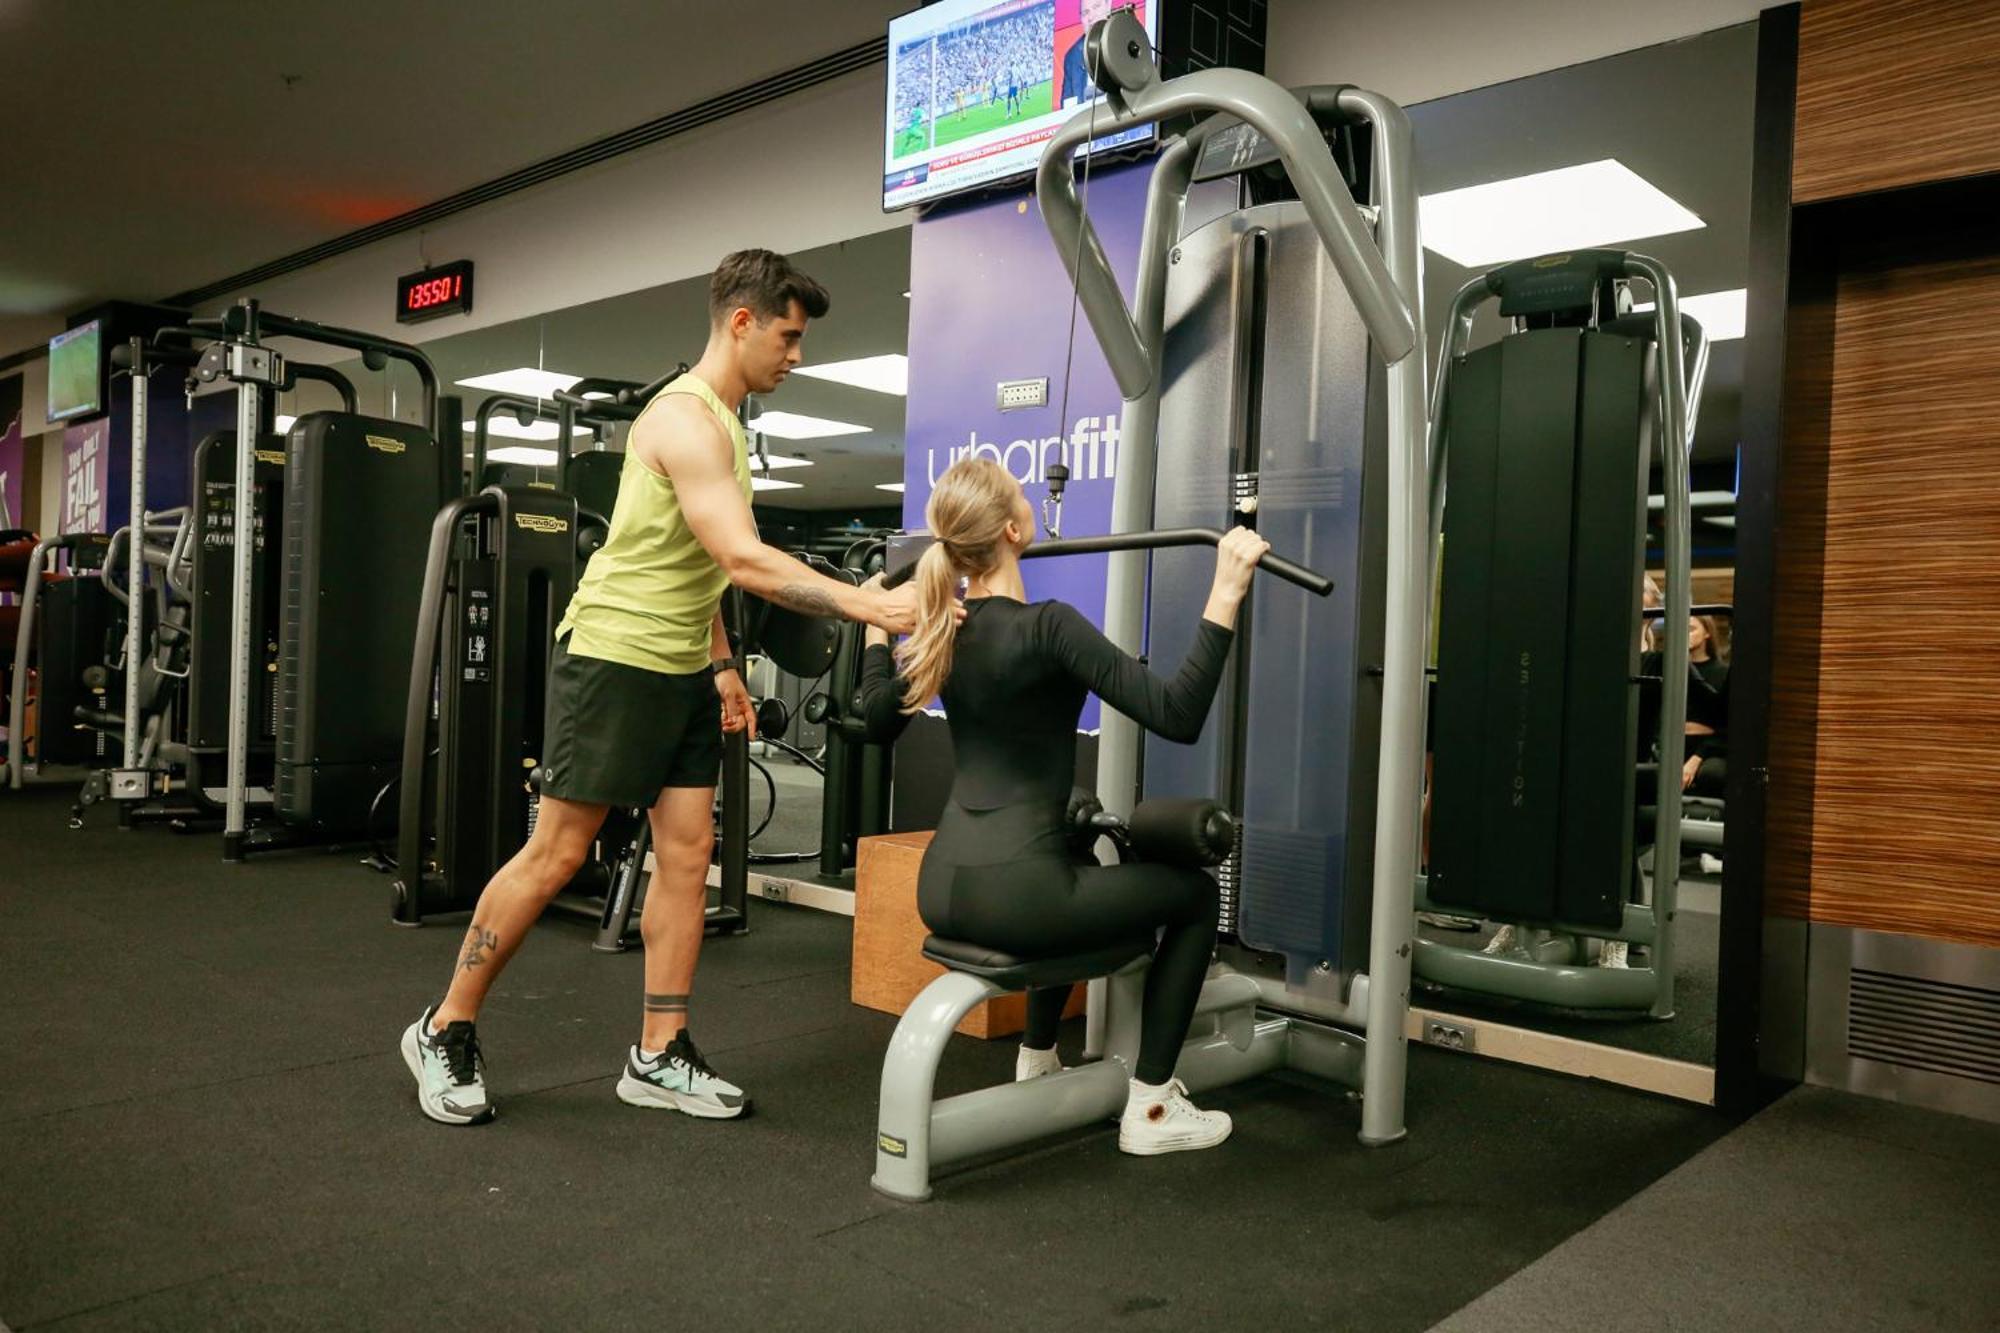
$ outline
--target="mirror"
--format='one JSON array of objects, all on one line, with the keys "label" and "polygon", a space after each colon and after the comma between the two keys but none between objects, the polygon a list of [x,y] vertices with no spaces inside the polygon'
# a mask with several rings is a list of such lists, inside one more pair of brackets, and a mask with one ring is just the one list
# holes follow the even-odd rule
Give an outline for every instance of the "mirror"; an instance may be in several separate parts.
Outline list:
[{"label": "mirror", "polygon": [[[1420,958],[1412,1001],[1450,1031],[1459,1017],[1475,1048],[1700,1100],[1712,1099],[1722,877],[1723,776],[1726,771],[1743,310],[1748,268],[1756,30],[1753,23],[1411,106],[1424,206],[1427,321],[1433,362],[1455,292],[1481,273],[1508,261],[1591,246],[1628,249],[1660,260],[1675,278],[1683,310],[1702,324],[1710,343],[1691,449],[1691,603],[1685,782],[1680,866],[1655,866],[1653,811],[1663,625],[1656,609],[1634,651],[1637,681],[1632,881],[1617,893],[1630,923],[1654,904],[1653,875],[1674,878],[1671,1003],[1604,1008],[1604,998],[1639,994],[1593,977],[1550,983],[1553,971],[1652,968],[1664,953],[1657,944],[1619,944],[1501,919],[1502,912],[1435,901],[1419,918]],[[1431,808],[1431,797],[1455,775],[1438,770],[1455,748],[1439,741],[1440,712],[1434,706],[1426,852],[1434,868],[1457,862],[1439,840],[1464,836],[1468,825]],[[1650,478],[1643,601],[1654,608],[1663,585],[1663,481],[1655,450]],[[1518,969],[1421,967],[1425,948],[1462,950],[1513,961]],[[1515,330],[1489,301],[1476,317],[1467,346],[1476,354]],[[1445,193],[1511,182],[1512,198]],[[1451,690],[1449,644],[1438,657],[1438,697]],[[1518,510],[1498,519],[1499,542],[1526,520]],[[1565,856],[1577,840],[1564,829]],[[1535,1042],[1534,1033],[1572,1042]],[[1642,306],[1652,293],[1633,285]]]},{"label": "mirror", "polygon": [[[795,372],[773,393],[746,403],[753,459],[753,512],[764,540],[838,569],[863,537],[901,525],[904,399],[897,384],[883,390]],[[700,357],[707,331],[707,274],[425,343],[446,392],[463,396],[468,428],[486,397],[498,389],[547,400],[558,375],[649,383]],[[777,701],[788,721],[784,733],[752,745],[748,810],[752,880],[778,879],[802,887],[789,893],[796,901],[818,889],[842,893],[851,887],[852,845],[822,859],[828,729],[812,700],[825,692],[826,673],[802,678],[762,655],[751,660],[746,680],[755,698]],[[828,316],[811,324],[803,346],[802,369],[906,352],[910,238],[907,228],[895,227],[869,236],[794,253],[791,260],[827,287],[833,300]],[[522,423],[502,412],[490,421],[487,484],[553,485],[556,477],[555,422]],[[580,425],[572,438],[572,452],[622,454],[629,425],[616,424],[600,432]],[[599,499],[579,498],[609,514],[616,484]]]}]

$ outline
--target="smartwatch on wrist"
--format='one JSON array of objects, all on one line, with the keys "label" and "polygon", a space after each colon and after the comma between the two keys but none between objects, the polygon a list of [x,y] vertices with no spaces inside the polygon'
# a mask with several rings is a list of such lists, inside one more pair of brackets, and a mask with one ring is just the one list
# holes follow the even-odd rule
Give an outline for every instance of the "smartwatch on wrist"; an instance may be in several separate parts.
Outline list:
[{"label": "smartwatch on wrist", "polygon": [[732,656],[713,660],[711,666],[712,673],[718,675],[726,671],[740,671],[742,664],[739,658]]}]

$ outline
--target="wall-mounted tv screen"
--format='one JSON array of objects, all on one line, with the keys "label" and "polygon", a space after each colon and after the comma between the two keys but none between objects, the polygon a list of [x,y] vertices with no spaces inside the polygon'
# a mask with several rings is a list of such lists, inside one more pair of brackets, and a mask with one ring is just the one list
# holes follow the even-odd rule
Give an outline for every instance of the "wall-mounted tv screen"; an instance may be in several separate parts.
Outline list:
[{"label": "wall-mounted tv screen", "polygon": [[53,337],[48,344],[47,420],[52,423],[94,415],[104,410],[103,385],[102,321],[93,320]]},{"label": "wall-mounted tv screen", "polygon": [[[1106,0],[943,0],[890,21],[883,208],[894,209],[1031,173],[1045,144],[1070,115],[1103,99],[1086,75],[1083,42],[1088,26],[1118,8],[1132,8],[1157,48],[1159,0],[1114,5]],[[1089,151],[1100,152],[1152,141],[1157,129],[1149,124],[1095,139]]]}]

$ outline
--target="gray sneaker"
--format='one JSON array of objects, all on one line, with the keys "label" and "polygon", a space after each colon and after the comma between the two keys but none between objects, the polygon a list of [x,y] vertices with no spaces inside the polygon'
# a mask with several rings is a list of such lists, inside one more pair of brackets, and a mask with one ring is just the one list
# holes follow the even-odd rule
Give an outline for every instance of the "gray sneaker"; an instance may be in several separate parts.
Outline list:
[{"label": "gray sneaker", "polygon": [[637,1047],[630,1048],[626,1067],[617,1087],[618,1098],[628,1104],[640,1107],[674,1109],[699,1118],[736,1118],[749,1109],[749,1100],[741,1089],[721,1078],[708,1065],[684,1029],[655,1061],[644,1061]]},{"label": "gray sneaker", "polygon": [[427,1117],[448,1125],[484,1124],[495,1115],[483,1081],[483,1060],[473,1022],[458,1021],[447,1024],[442,1032],[432,1032],[433,1004],[404,1032],[400,1050],[416,1082],[420,1107]]}]

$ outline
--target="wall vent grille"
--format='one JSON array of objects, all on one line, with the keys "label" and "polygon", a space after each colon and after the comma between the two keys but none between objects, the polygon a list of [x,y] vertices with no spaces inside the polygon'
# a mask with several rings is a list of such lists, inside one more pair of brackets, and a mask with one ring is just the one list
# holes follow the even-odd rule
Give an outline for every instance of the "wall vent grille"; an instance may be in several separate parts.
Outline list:
[{"label": "wall vent grille", "polygon": [[1850,971],[1848,1001],[1848,1052],[1850,1057],[2000,1085],[2000,990],[1975,985],[1955,984],[1895,972],[1857,967]]}]

